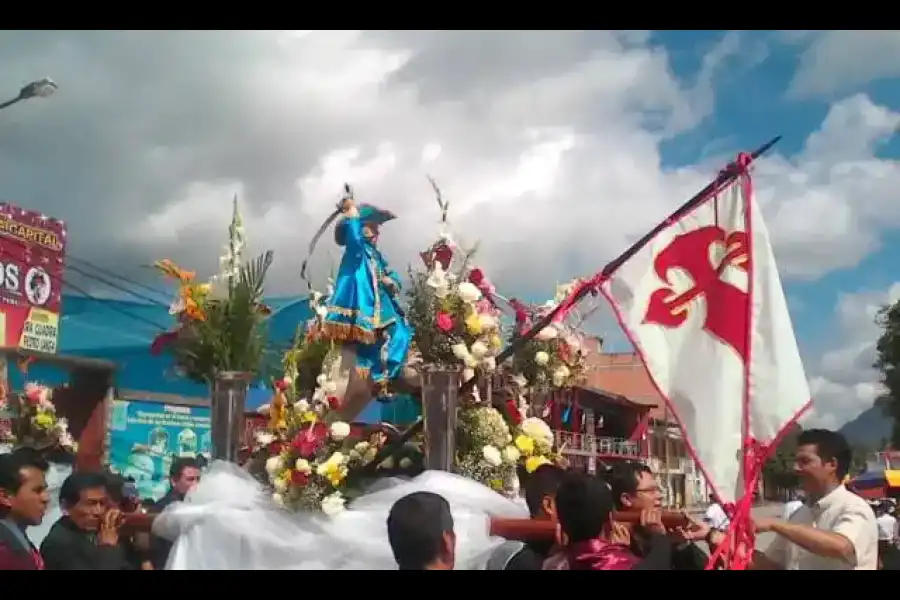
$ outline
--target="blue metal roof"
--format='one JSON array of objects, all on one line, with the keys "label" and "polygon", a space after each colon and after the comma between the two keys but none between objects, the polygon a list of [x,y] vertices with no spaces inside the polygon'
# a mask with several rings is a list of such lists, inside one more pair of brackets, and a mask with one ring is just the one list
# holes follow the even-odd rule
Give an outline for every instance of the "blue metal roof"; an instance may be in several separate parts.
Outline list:
[{"label": "blue metal roof", "polygon": [[[118,367],[115,377],[116,388],[203,398],[208,395],[207,387],[174,374],[172,358],[165,354],[154,357],[148,350],[156,335],[174,326],[174,319],[169,315],[167,306],[123,300],[93,298],[77,295],[63,295],[58,354],[103,359],[115,363]],[[274,344],[290,344],[297,330],[312,316],[305,296],[267,298],[265,303],[273,309],[268,324],[270,342]],[[67,380],[66,373],[55,367],[38,363],[29,368],[28,379],[51,385],[59,385]],[[254,386],[247,400],[247,410],[254,410],[271,399],[271,391]],[[372,402],[360,416],[359,421],[373,423],[381,420],[380,404]],[[15,369],[10,369],[11,384],[19,390],[24,383],[22,375]]]}]

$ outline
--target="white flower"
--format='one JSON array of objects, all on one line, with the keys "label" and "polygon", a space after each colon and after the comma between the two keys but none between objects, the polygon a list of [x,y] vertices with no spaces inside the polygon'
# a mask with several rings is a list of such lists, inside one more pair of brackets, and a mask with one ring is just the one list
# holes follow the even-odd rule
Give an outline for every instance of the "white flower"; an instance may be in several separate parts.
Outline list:
[{"label": "white flower", "polygon": [[503,451],[503,459],[508,463],[515,463],[520,459],[521,455],[520,451],[514,446],[506,446]]},{"label": "white flower", "polygon": [[457,287],[457,293],[462,300],[467,303],[472,304],[476,303],[481,299],[482,295],[481,291],[473,284],[469,282],[462,282]]},{"label": "white flower", "polygon": [[324,306],[320,306],[316,307],[315,312],[316,316],[320,319],[325,319],[328,313],[328,309]]},{"label": "white flower", "polygon": [[310,303],[314,305],[318,305],[322,299],[322,294],[323,293],[313,290],[310,296]]},{"label": "white flower", "polygon": [[479,319],[481,326],[484,331],[491,331],[497,328],[497,319],[493,316],[487,313],[483,313],[479,315]]},{"label": "white flower", "polygon": [[298,458],[295,464],[295,470],[303,474],[309,475],[312,471],[312,468],[309,462],[306,459]]},{"label": "white flower", "polygon": [[475,373],[474,369],[468,368],[467,368],[463,370],[462,377],[462,381],[464,382],[468,381],[474,377],[475,377]]},{"label": "white flower", "polygon": [[522,432],[527,436],[533,439],[539,444],[546,446],[552,446],[553,440],[553,432],[547,423],[540,419],[535,417],[531,417],[523,421],[521,425]]},{"label": "white flower", "polygon": [[548,353],[544,351],[540,351],[535,354],[534,358],[535,362],[538,366],[544,366],[549,363],[550,358]]},{"label": "white flower", "polygon": [[470,356],[470,352],[464,343],[458,343],[451,346],[451,350],[453,354],[456,358],[460,360],[464,360]]},{"label": "white flower", "polygon": [[294,404],[294,410],[301,412],[305,412],[309,410],[309,403],[306,399],[301,399]]},{"label": "white flower", "polygon": [[60,430],[64,432],[68,431],[68,422],[66,418],[64,417],[59,417],[57,420],[57,426]]},{"label": "white flower", "polygon": [[335,382],[328,380],[323,387],[323,391],[328,395],[335,394],[337,390],[337,387]]},{"label": "white flower", "polygon": [[282,507],[285,505],[285,501],[283,495],[279,493],[276,493],[272,495],[272,499],[275,504],[280,507]]},{"label": "white flower", "polygon": [[179,297],[170,304],[169,310],[169,314],[173,316],[177,315],[184,311],[185,307],[185,303],[183,298]]},{"label": "white flower", "polygon": [[67,448],[74,448],[76,444],[72,436],[67,430],[60,431],[59,439],[59,443],[62,447]]},{"label": "white flower", "polygon": [[511,381],[517,386],[522,389],[527,388],[528,384],[528,380],[521,374],[517,374],[511,378]]},{"label": "white flower", "polygon": [[275,439],[274,435],[268,432],[264,431],[257,431],[255,434],[255,440],[259,445],[263,446],[267,446],[272,443]]},{"label": "white flower", "polygon": [[482,362],[482,367],[486,373],[490,373],[496,370],[496,361],[495,357],[491,356],[483,359]]},{"label": "white flower", "polygon": [[570,374],[569,368],[564,365],[562,365],[555,369],[552,375],[553,383],[556,386],[560,386],[564,384]]},{"label": "white flower", "polygon": [[470,354],[465,357],[463,361],[465,366],[469,368],[475,368],[478,364],[478,360]]},{"label": "white flower", "polygon": [[447,274],[439,262],[435,262],[431,273],[427,279],[425,284],[433,289],[434,293],[437,298],[444,298],[448,294],[450,285]]},{"label": "white flower", "polygon": [[284,479],[279,477],[280,478],[276,478],[273,485],[276,492],[282,494],[287,491],[288,487],[287,483]]},{"label": "white flower", "polygon": [[542,341],[546,341],[554,339],[558,336],[558,332],[557,328],[553,325],[549,325],[542,329],[536,334],[535,339]]},{"label": "white flower", "polygon": [[491,445],[485,445],[482,450],[483,457],[486,463],[495,467],[501,465],[503,460],[500,451],[495,447]]},{"label": "white flower", "polygon": [[270,408],[269,404],[261,404],[257,409],[257,413],[261,415],[268,415],[269,413]]},{"label": "white flower", "polygon": [[330,433],[333,440],[337,441],[341,441],[349,436],[351,429],[348,423],[340,421],[336,421],[330,425]]},{"label": "white flower", "polygon": [[333,516],[343,511],[345,507],[345,500],[339,492],[335,492],[322,499],[321,506],[322,512],[329,516]]},{"label": "white flower", "polygon": [[285,386],[289,386],[293,384],[293,378],[287,375],[286,375],[282,378],[282,382]]},{"label": "white flower", "polygon": [[353,450],[360,454],[365,454],[369,448],[370,444],[366,441],[361,441],[355,445]]},{"label": "white flower", "polygon": [[270,478],[274,478],[283,468],[283,461],[280,455],[278,456],[270,457],[266,462],[265,469]]},{"label": "white flower", "polygon": [[318,387],[322,387],[326,384],[327,380],[327,378],[325,374],[319,374],[316,379],[316,384]]},{"label": "white flower", "polygon": [[470,352],[473,357],[477,359],[480,359],[484,357],[488,354],[489,350],[488,346],[479,340],[474,342],[471,347]]},{"label": "white flower", "polygon": [[412,465],[412,460],[407,457],[405,457],[400,460],[399,465],[400,468],[407,469],[411,467]]}]

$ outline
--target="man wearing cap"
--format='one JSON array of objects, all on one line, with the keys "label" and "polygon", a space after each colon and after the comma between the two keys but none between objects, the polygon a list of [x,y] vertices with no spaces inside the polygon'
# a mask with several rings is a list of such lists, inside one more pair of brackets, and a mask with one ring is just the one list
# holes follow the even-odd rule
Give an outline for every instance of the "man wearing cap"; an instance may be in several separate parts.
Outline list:
[{"label": "man wearing cap", "polygon": [[367,204],[358,205],[348,196],[341,203],[342,218],[335,227],[335,242],[345,248],[321,332],[326,338],[336,342],[356,344],[356,370],[361,375],[370,375],[373,381],[381,386],[382,393],[386,394],[388,382],[397,377],[405,363],[412,336],[411,330],[397,301],[401,286],[399,277],[389,266],[376,245],[381,224],[396,218],[392,213]]}]

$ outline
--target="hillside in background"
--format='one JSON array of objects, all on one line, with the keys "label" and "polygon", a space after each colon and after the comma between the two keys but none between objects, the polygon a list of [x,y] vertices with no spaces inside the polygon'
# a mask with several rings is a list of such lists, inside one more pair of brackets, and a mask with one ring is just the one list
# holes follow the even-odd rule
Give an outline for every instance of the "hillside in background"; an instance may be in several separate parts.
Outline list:
[{"label": "hillside in background", "polygon": [[879,447],[883,439],[891,437],[891,420],[885,417],[879,408],[873,406],[841,427],[839,431],[843,434],[852,445],[862,445],[873,449]]}]

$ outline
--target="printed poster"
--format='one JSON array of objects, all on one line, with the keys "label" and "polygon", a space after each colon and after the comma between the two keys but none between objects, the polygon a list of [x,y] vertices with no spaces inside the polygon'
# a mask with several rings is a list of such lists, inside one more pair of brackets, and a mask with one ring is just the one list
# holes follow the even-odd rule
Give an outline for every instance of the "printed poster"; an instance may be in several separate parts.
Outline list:
[{"label": "printed poster", "polygon": [[0,338],[5,346],[53,354],[57,351],[66,241],[65,225],[62,221],[6,203],[0,203]]},{"label": "printed poster", "polygon": [[206,407],[180,406],[148,401],[114,400],[109,421],[109,466],[125,477],[134,478],[141,499],[159,500],[169,489],[168,476],[173,459],[177,457],[195,457],[202,454],[208,458],[211,450],[210,409]]}]

